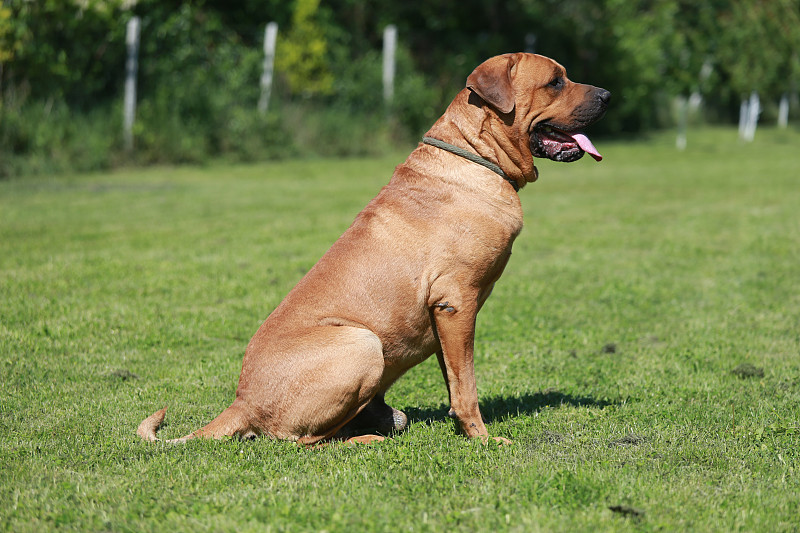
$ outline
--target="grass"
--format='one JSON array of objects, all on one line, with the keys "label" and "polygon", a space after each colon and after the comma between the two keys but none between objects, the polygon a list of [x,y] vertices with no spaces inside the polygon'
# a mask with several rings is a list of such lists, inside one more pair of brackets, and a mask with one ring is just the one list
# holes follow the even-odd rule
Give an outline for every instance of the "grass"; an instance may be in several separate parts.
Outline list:
[{"label": "grass", "polygon": [[206,423],[232,401],[245,345],[262,320],[353,219],[404,157],[140,170],[0,182],[0,525],[4,530],[217,531],[655,531],[797,531],[800,523],[800,206],[798,131],[759,130],[755,144],[740,145],[731,130],[703,130],[690,137],[687,151],[676,152],[668,135],[626,142],[597,142],[607,159],[570,164],[540,163],[541,179],[521,192],[527,220],[508,268],[479,318],[476,361],[480,399],[492,434],[514,439],[512,447],[483,446],[458,436],[446,415],[446,392],[434,357],[410,372],[387,395],[388,402],[410,414],[409,430],[381,444],[354,447],[338,444],[310,450],[274,440],[194,442],[181,446],[142,443],[134,433],[139,420],[167,403],[171,408],[162,437],[180,436]]}]

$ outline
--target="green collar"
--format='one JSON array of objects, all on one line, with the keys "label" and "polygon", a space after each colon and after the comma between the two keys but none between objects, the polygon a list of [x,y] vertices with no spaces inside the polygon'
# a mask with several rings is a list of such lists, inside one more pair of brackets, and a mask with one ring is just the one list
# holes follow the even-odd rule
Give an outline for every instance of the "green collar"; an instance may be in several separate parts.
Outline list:
[{"label": "green collar", "polygon": [[423,143],[445,150],[473,162],[483,166],[491,170],[499,175],[511,184],[515,191],[519,192],[519,185],[513,179],[506,175],[500,167],[488,160],[474,153],[464,149],[434,138],[425,136],[422,140]]}]

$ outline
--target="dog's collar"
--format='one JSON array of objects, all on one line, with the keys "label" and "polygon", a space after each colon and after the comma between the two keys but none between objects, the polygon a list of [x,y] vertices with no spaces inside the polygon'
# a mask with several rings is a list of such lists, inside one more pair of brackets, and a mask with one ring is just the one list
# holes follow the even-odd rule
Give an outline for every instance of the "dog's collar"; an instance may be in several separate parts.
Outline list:
[{"label": "dog's collar", "polygon": [[434,138],[425,136],[422,140],[423,143],[445,150],[473,162],[483,166],[491,170],[499,175],[511,184],[515,191],[519,192],[519,186],[516,181],[506,175],[500,167],[494,163],[474,153],[464,149]]}]

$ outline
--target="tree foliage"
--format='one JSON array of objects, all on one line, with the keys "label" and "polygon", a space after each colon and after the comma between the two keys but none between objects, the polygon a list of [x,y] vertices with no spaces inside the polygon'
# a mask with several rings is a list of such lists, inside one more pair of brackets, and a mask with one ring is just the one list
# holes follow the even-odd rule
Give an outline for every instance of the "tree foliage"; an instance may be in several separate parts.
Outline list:
[{"label": "tree foliage", "polygon": [[768,2],[756,0],[740,0],[732,3],[731,8],[720,20],[721,38],[718,54],[720,63],[725,65],[733,92],[742,96],[753,91],[774,96],[788,90],[787,81],[798,79],[796,56],[800,49],[800,3],[790,0],[775,0]]},{"label": "tree foliage", "polygon": [[86,0],[80,3],[58,0],[6,0],[3,9],[10,11],[10,18],[0,17],[0,54],[12,57],[4,63],[3,86],[6,91],[14,91],[20,98],[62,98],[84,109],[93,104],[96,95],[112,95],[120,84],[118,71],[108,67],[124,60],[124,26],[119,25],[120,2],[97,0]]},{"label": "tree foliage", "polygon": [[286,78],[292,92],[302,94],[306,96],[330,94],[333,86],[333,78],[329,64],[327,39],[323,28],[320,24],[317,16],[319,12],[319,0],[297,0],[292,15],[291,24],[280,42],[280,49],[276,55],[276,67]]}]

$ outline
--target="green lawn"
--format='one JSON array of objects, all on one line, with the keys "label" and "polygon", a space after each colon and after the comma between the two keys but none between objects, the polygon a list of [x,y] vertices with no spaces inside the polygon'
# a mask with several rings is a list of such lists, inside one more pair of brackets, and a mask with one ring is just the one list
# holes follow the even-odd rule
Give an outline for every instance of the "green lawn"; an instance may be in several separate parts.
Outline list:
[{"label": "green lawn", "polygon": [[479,395],[490,433],[515,440],[511,447],[483,446],[457,435],[446,414],[446,392],[435,358],[414,369],[391,390],[386,399],[411,417],[408,430],[371,446],[331,445],[310,450],[274,440],[194,442],[179,446],[141,442],[134,432],[140,420],[165,404],[171,407],[161,437],[178,437],[208,422],[232,401],[245,345],[260,323],[385,183],[404,155],[377,160],[325,160],[196,168],[166,168],[0,182],[0,524],[4,530],[217,531],[797,531],[800,527],[800,133],[760,130],[753,145],[740,145],[733,130],[690,131],[688,150],[677,153],[670,135],[630,141],[598,142],[604,162],[540,163],[541,179],[521,192],[527,220],[508,267],[479,318],[476,354]]}]

